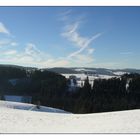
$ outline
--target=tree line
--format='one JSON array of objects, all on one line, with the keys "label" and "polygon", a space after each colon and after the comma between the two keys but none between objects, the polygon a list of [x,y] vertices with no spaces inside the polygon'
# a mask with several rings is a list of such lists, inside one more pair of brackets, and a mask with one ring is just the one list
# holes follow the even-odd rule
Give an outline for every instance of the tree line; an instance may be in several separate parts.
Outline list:
[{"label": "tree line", "polygon": [[138,74],[126,74],[118,78],[104,79],[98,79],[94,80],[93,88],[90,84],[88,77],[86,79],[84,83],[84,86],[71,93],[73,91],[67,91],[63,93],[66,93],[60,96],[55,98],[54,96],[50,98],[51,106],[56,107],[75,113],[93,113],[102,112],[117,111],[135,109],[139,109],[140,107],[140,75]]},{"label": "tree line", "polygon": [[[104,79],[95,79],[93,86],[90,85],[88,77],[85,80],[83,87],[79,87],[74,91],[69,91],[68,88],[69,81],[63,76],[59,74],[45,70],[33,69],[35,70],[27,71],[26,69],[6,67],[7,68],[0,68],[0,96],[3,100],[3,95],[7,93],[15,94],[17,95],[32,96],[32,103],[37,104],[38,102],[42,105],[47,106],[63,109],[70,112],[75,113],[94,113],[99,112],[116,111],[134,109],[140,109],[140,74],[125,74],[118,78]],[[17,79],[17,83],[14,85],[8,81],[12,79]]]}]

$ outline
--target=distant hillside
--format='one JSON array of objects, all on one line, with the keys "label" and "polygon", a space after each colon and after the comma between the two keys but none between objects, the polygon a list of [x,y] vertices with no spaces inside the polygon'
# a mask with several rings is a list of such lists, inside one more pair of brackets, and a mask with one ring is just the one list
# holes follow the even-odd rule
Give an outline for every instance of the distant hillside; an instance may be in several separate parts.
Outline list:
[{"label": "distant hillside", "polygon": [[[132,68],[124,69],[114,69],[98,68],[94,68],[78,67],[68,67],[70,68],[62,67],[55,67],[53,68],[44,68],[41,70],[45,70],[61,74],[63,73],[64,74],[79,74],[83,73],[88,74],[86,73],[91,74],[107,75],[111,76],[120,75],[121,75],[125,73],[136,73],[140,74],[140,69],[130,69]],[[37,69],[39,68],[31,67],[27,67],[15,65],[12,65],[0,64],[0,68],[7,67],[16,68],[25,69],[23,70],[28,70],[28,71]]]},{"label": "distant hillside", "polygon": [[121,75],[125,73],[136,73],[140,74],[140,70],[136,69],[114,69],[98,68],[88,68],[82,67],[68,68],[64,68],[58,67],[60,68],[50,68],[46,70],[52,71],[57,73],[70,74],[79,74],[83,73],[88,74],[92,74],[107,75],[113,76],[117,75]]},{"label": "distant hillside", "polygon": [[4,64],[0,64],[0,68],[16,68],[28,70],[33,70],[38,68],[32,67],[27,67],[16,65]]},{"label": "distant hillside", "polygon": [[57,73],[70,74],[68,73],[72,74],[76,74],[80,73],[71,68],[65,68],[57,67],[59,68],[55,67],[57,68],[50,68],[46,70],[51,71]]}]

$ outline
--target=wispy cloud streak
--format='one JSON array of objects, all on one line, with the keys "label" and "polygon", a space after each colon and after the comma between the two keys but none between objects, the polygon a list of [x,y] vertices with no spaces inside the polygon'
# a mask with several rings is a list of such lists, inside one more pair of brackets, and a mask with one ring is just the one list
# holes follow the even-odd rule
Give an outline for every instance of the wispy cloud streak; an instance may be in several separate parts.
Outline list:
[{"label": "wispy cloud streak", "polygon": [[91,43],[93,41],[100,36],[101,36],[100,32],[99,34],[97,34],[91,38],[87,40],[86,40],[85,44],[80,48],[82,49],[79,49],[79,50],[72,53],[68,56],[69,58],[75,56],[85,50]]},{"label": "wispy cloud streak", "polygon": [[81,36],[79,32],[78,34],[79,22],[74,23],[76,24],[66,26],[65,32],[62,33],[62,36],[66,38],[70,41],[74,43],[75,45],[76,46],[80,48],[79,50],[72,53],[67,57],[69,58],[75,56],[79,54],[84,51],[87,47],[89,47],[90,44],[95,40],[103,34],[101,33],[97,33],[99,34],[94,35],[91,37],[90,38]]},{"label": "wispy cloud streak", "polygon": [[10,32],[9,31],[1,21],[0,23],[0,33],[4,33],[5,34],[10,35]]}]

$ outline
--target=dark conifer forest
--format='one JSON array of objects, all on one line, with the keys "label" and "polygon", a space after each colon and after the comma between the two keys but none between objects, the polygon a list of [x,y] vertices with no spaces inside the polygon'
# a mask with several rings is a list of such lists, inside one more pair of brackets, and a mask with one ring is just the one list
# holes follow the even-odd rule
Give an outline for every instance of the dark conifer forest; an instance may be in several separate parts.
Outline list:
[{"label": "dark conifer forest", "polygon": [[[104,79],[98,79],[94,80],[93,88],[89,83],[88,77],[86,78],[83,87],[76,88],[76,91],[68,91],[68,85],[69,81],[63,76],[59,74],[45,70],[38,69],[34,69],[28,70],[24,68],[13,67],[9,67],[1,66],[0,69],[0,98],[4,101],[4,95],[8,93],[12,95],[31,96],[32,98],[32,103],[36,105],[39,101],[42,106],[48,106],[58,108],[74,113],[91,113],[104,112],[115,111],[135,109],[140,109],[140,75],[135,73],[129,74],[125,74],[118,78]],[[15,79],[19,82],[15,85],[8,81]]]}]

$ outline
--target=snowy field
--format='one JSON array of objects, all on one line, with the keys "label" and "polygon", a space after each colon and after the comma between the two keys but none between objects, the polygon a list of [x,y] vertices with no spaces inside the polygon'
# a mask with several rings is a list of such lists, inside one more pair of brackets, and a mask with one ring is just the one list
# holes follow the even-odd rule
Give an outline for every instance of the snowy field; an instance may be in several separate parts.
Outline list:
[{"label": "snowy field", "polygon": [[[76,76],[77,80],[77,86],[80,87],[82,87],[80,86],[84,84],[84,81],[87,77],[87,75],[83,73],[84,74],[63,74],[61,75],[66,76],[64,77],[68,79],[71,75]],[[92,87],[93,85],[93,83],[95,79],[109,79],[114,77],[118,77],[120,76],[116,76],[104,75],[97,75],[99,76],[95,75],[90,76],[92,75],[88,75],[89,81],[89,82],[91,85]]]},{"label": "snowy field", "polygon": [[81,114],[77,115],[73,114],[70,114],[64,111],[51,108],[43,107],[40,108],[44,109],[43,112],[39,112],[35,109],[33,109],[34,107],[35,106],[30,104],[16,103],[0,101],[0,133],[140,133],[140,110],[123,111],[117,112],[104,113],[86,114]]},{"label": "snowy field", "polygon": [[52,108],[50,107],[40,106],[40,109],[38,109],[37,110],[36,105],[23,103],[16,102],[6,101],[0,101],[0,110],[4,108],[5,109],[9,108],[12,109],[18,109],[22,110],[35,111],[42,112],[46,112],[57,113],[55,112],[60,113],[69,113],[60,109]]},{"label": "snowy field", "polygon": [[[95,76],[95,75],[92,76],[88,75],[89,80],[93,81],[93,80],[101,78],[99,79],[109,79],[114,77],[118,77],[116,76],[102,75]],[[77,76],[75,77],[82,79],[80,80],[84,80],[88,77],[87,76],[86,74],[61,74],[67,78],[70,78],[68,77],[72,75]]]}]

